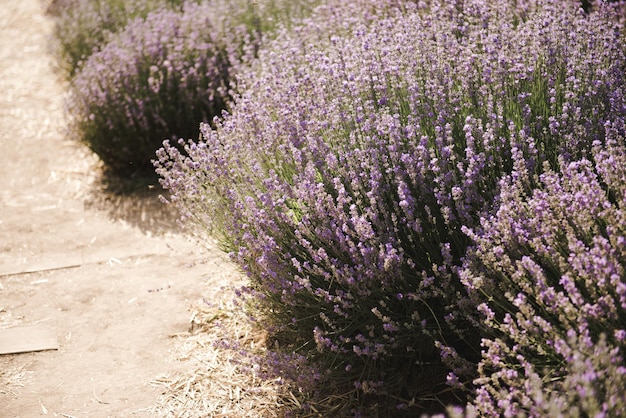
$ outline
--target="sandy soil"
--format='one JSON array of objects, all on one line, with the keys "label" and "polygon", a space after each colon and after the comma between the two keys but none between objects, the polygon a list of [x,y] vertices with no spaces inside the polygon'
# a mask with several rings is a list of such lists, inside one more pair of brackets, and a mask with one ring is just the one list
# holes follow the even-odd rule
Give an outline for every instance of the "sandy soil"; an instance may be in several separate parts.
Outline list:
[{"label": "sandy soil", "polygon": [[0,9],[0,328],[33,324],[48,324],[58,331],[59,350],[0,356],[0,417],[93,417],[154,416],[154,405],[163,389],[153,383],[184,371],[188,365],[176,356],[177,339],[170,336],[188,332],[190,320],[189,306],[203,296],[210,298],[224,298],[223,285],[240,280],[235,268],[219,250],[203,249],[179,233],[172,215],[153,196],[141,199],[106,196],[98,192],[98,160],[81,146],[64,138],[63,96],[67,87],[56,78],[46,45],[53,26],[40,0],[3,0]]}]

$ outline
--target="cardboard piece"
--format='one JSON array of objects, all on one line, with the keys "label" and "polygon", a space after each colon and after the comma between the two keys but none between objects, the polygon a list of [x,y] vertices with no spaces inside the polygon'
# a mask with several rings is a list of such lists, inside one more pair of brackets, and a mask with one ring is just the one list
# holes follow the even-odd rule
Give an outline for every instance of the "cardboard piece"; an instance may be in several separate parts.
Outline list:
[{"label": "cardboard piece", "polygon": [[22,326],[5,329],[0,329],[0,354],[8,354],[21,353],[46,350],[54,350],[58,349],[57,330],[49,325],[37,324],[38,325]]}]

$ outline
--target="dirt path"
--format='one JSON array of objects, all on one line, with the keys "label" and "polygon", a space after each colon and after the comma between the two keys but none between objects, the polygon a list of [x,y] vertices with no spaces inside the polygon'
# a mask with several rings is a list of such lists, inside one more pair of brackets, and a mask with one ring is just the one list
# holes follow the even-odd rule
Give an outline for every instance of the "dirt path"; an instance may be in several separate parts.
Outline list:
[{"label": "dirt path", "polygon": [[3,0],[0,10],[0,328],[32,324],[47,324],[57,329],[59,350],[0,356],[0,417],[33,417],[37,416],[96,417],[150,416],[160,389],[150,383],[159,377],[180,372],[187,365],[172,359],[175,341],[170,335],[187,331],[190,317],[188,306],[208,290],[215,289],[237,277],[235,270],[219,251],[206,251],[176,233],[173,218],[153,199],[101,199],[94,195],[97,161],[90,153],[63,137],[63,95],[66,87],[55,78],[46,47],[52,24],[39,0]]}]

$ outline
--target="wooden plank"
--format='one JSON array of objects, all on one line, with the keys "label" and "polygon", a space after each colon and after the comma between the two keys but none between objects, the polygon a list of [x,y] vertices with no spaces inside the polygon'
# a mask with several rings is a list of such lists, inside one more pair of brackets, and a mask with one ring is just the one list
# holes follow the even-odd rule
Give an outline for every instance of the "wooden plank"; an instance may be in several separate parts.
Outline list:
[{"label": "wooden plank", "polygon": [[61,264],[58,263],[58,257],[54,256],[49,256],[50,260],[37,263],[27,266],[17,263],[13,265],[0,262],[0,279],[12,276],[49,272],[53,271],[78,268],[86,265],[99,264],[104,264],[113,261],[123,261],[141,257],[156,257],[168,254],[164,252],[137,252],[115,257],[108,255],[105,257],[98,255],[86,258],[77,258],[65,262]]},{"label": "wooden plank", "polygon": [[39,325],[22,326],[5,329],[0,329],[0,354],[8,354],[47,350],[54,350],[58,349],[57,330],[49,325],[37,324]]}]

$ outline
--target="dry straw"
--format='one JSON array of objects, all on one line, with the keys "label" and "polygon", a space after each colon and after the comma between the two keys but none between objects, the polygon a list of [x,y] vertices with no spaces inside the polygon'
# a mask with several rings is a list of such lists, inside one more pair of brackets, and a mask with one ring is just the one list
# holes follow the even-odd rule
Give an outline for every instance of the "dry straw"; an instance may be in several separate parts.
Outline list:
[{"label": "dry straw", "polygon": [[266,334],[256,328],[247,317],[243,309],[234,302],[235,293],[233,287],[225,287],[210,298],[215,304],[205,299],[192,306],[189,332],[170,336],[177,339],[176,359],[189,364],[187,373],[174,376],[161,376],[150,383],[154,386],[162,389],[162,394],[152,413],[160,416],[181,418],[202,416],[217,417],[247,416],[264,417],[276,417],[284,415],[284,404],[281,386],[278,381],[267,381],[259,377],[251,355],[262,353],[266,347]]},{"label": "dry straw", "polygon": [[0,364],[0,395],[9,395],[14,397],[18,396],[14,389],[26,387],[24,380],[28,377],[28,373],[33,373],[26,370],[26,369],[30,364],[14,367],[10,366],[10,357],[5,357],[7,361]]}]

